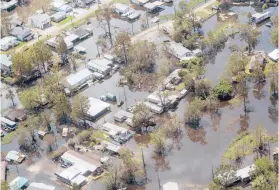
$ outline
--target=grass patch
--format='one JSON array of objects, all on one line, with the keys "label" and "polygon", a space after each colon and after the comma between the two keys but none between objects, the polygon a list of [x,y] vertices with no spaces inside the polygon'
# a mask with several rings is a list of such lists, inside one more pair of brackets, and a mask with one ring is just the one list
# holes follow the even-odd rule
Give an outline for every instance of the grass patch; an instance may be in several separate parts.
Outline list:
[{"label": "grass patch", "polygon": [[129,4],[131,2],[128,0],[113,0],[113,3],[118,3],[125,4]]},{"label": "grass patch", "polygon": [[58,23],[55,24],[62,25],[63,25],[69,22],[72,22],[70,21],[76,17],[73,16],[67,16],[66,19],[63,20]]},{"label": "grass patch", "polygon": [[161,21],[173,19],[174,15],[175,14],[170,14],[166,15],[161,15],[159,16],[160,20]]},{"label": "grass patch", "polygon": [[27,44],[27,42],[21,42],[15,47],[18,48],[19,48]]},{"label": "grass patch", "polygon": [[12,142],[17,133],[16,131],[13,131],[4,136],[1,140],[2,145],[8,144]]},{"label": "grass patch", "polygon": [[105,132],[101,131],[95,131],[97,132],[93,132],[92,136],[91,134],[91,140],[93,138],[102,140],[109,141],[110,138],[108,136]]},{"label": "grass patch", "polygon": [[212,13],[208,11],[204,10],[200,11],[198,11],[196,12],[196,16],[197,16],[203,19],[208,18]]},{"label": "grass patch", "polygon": [[182,81],[180,84],[175,87],[175,90],[180,92],[181,90],[185,89],[185,85]]}]

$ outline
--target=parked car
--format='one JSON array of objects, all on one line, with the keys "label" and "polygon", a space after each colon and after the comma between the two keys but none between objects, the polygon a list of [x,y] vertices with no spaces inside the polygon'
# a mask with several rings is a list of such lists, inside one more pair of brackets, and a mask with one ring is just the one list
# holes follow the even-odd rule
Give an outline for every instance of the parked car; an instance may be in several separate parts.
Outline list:
[{"label": "parked car", "polygon": [[123,101],[119,101],[117,104],[118,107],[120,107],[125,103]]}]

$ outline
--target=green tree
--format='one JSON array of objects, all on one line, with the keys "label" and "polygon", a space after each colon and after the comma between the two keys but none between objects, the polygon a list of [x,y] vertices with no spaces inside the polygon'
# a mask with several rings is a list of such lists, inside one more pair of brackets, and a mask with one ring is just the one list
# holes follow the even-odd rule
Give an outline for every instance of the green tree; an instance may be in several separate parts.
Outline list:
[{"label": "green tree", "polygon": [[10,190],[9,183],[6,181],[2,181],[1,184],[1,190]]},{"label": "green tree", "polygon": [[47,110],[45,110],[39,114],[40,124],[41,127],[46,128],[50,133],[52,129],[51,128],[51,115],[49,111]]},{"label": "green tree", "polygon": [[275,63],[270,63],[270,68],[271,68],[267,73],[267,77],[269,78],[270,82],[270,90],[271,94],[273,97],[277,97],[278,95],[278,65]]},{"label": "green tree", "polygon": [[16,53],[13,53],[12,56],[12,71],[15,75],[16,76],[20,76],[24,74],[29,74],[34,68],[33,61],[32,63],[30,55],[26,52],[20,51]]},{"label": "green tree", "polygon": [[184,115],[185,119],[185,122],[189,124],[190,126],[197,127],[199,126],[200,118],[201,120],[202,111],[204,110],[205,106],[206,105],[204,100],[202,100],[199,98],[194,98],[189,104]]},{"label": "green tree", "polygon": [[122,164],[123,171],[122,172],[122,177],[126,182],[128,184],[136,183],[135,182],[136,177],[140,175],[142,172],[141,165],[142,167],[142,165],[138,159],[136,159],[132,152],[128,149],[127,148],[123,148],[119,153]]},{"label": "green tree", "polygon": [[252,188],[256,190],[262,190],[260,189],[270,190],[277,189],[278,179],[278,175],[277,173],[273,171],[273,165],[270,160],[266,157],[264,157],[257,159],[255,162],[255,170],[253,171],[253,175],[255,179],[252,182]]},{"label": "green tree", "polygon": [[9,16],[7,11],[1,11],[1,38],[5,37],[5,36],[9,35],[9,34],[11,30],[11,26],[10,21],[11,23],[11,17]]},{"label": "green tree", "polygon": [[190,92],[195,92],[195,83],[196,81],[194,75],[191,73],[189,73],[183,76],[183,83],[185,84],[185,88]]},{"label": "green tree", "polygon": [[270,40],[273,45],[273,46],[277,48],[278,46],[278,16],[275,16],[272,20],[273,26],[274,24],[272,31],[271,30],[271,35]]},{"label": "green tree", "polygon": [[34,87],[31,88],[27,89],[26,89],[19,94],[19,98],[22,104],[25,108],[34,110],[40,107],[40,106],[43,102],[44,97],[44,93],[43,89],[38,86]]},{"label": "green tree", "polygon": [[251,25],[247,24],[245,24],[240,27],[240,39],[245,42],[247,43],[248,47],[248,53],[250,54],[253,49],[255,48],[259,41],[258,38],[261,34],[261,32],[255,27],[251,27]]},{"label": "green tree", "polygon": [[111,20],[113,17],[114,12],[114,8],[112,4],[105,4],[101,6],[99,6],[99,9],[95,11],[95,13],[96,17],[99,22],[105,22],[107,24],[109,37],[111,45],[112,47],[113,43],[112,41],[111,26]]},{"label": "green tree", "polygon": [[122,176],[121,169],[118,167],[115,166],[109,169],[110,173],[105,177],[105,189],[108,190],[115,190],[124,188],[126,185],[122,179]]},{"label": "green tree", "polygon": [[41,122],[39,117],[36,115],[29,115],[25,121],[20,125],[19,129],[19,133],[23,132],[27,132],[31,135],[33,143],[34,142],[36,141],[35,136],[35,131],[37,131],[39,129],[40,125]]},{"label": "green tree", "polygon": [[15,96],[14,92],[10,89],[9,89],[6,95],[6,99],[10,99],[12,102],[13,106],[15,106],[14,100]]},{"label": "green tree", "polygon": [[151,143],[153,144],[154,148],[154,152],[160,156],[164,156],[165,155],[167,150],[165,149],[167,148],[166,145],[166,135],[163,130],[159,129],[158,130],[150,134]]},{"label": "green tree", "polygon": [[31,58],[33,65],[35,65],[37,66],[39,71],[41,72],[41,68],[45,71],[43,72],[47,72],[46,63],[47,62],[51,60],[52,56],[52,52],[50,48],[45,42],[41,41],[38,41],[33,47],[27,51],[28,54]]},{"label": "green tree", "polygon": [[212,87],[209,80],[207,79],[203,79],[201,80],[197,80],[195,84],[195,92],[196,96],[200,97],[202,99],[206,99],[210,94],[210,90],[211,92]]},{"label": "green tree", "polygon": [[73,184],[72,185],[70,189],[71,190],[80,190],[81,189],[80,186],[75,183]]},{"label": "green tree", "polygon": [[87,97],[78,95],[74,97],[72,105],[72,109],[71,116],[73,120],[73,121],[77,121],[79,119],[83,120],[84,126],[86,129],[86,119],[88,114],[87,113],[89,109],[89,99]]},{"label": "green tree", "polygon": [[176,114],[170,118],[167,118],[163,120],[162,128],[164,132],[165,133],[167,138],[173,139],[175,140],[180,136],[182,132],[183,122],[179,119],[177,115]]},{"label": "green tree", "polygon": [[131,45],[131,39],[128,33],[126,32],[121,32],[117,34],[116,39],[115,48],[116,54],[120,56],[124,55],[125,64],[127,64],[128,60],[128,50]]},{"label": "green tree", "polygon": [[268,5],[266,4],[267,3],[263,4],[262,8],[263,10],[268,9]]},{"label": "green tree", "polygon": [[64,39],[62,35],[57,35],[55,39],[57,44],[56,49],[58,54],[61,55],[67,54],[68,49],[67,46],[66,41],[65,43]]},{"label": "green tree", "polygon": [[137,131],[141,130],[141,127],[146,127],[150,126],[150,125],[154,118],[154,114],[152,112],[149,107],[148,107],[143,103],[137,103],[133,111],[133,115],[132,122],[133,120],[133,125]]},{"label": "green tree", "polygon": [[71,112],[71,105],[69,100],[64,93],[60,92],[62,93],[58,93],[54,98],[53,104],[54,103],[53,109],[54,115],[56,119],[56,121],[63,120],[65,124],[67,122],[67,118],[70,116]]},{"label": "green tree", "polygon": [[48,146],[50,152],[52,152],[53,148],[52,147],[55,142],[55,137],[51,134],[47,134],[45,135],[43,140],[45,141]]},{"label": "green tree", "polygon": [[253,73],[252,71],[251,76],[255,83],[257,84],[261,83],[265,81],[265,75],[262,64],[258,62],[256,62],[253,66]]},{"label": "green tree", "polygon": [[222,79],[213,89],[213,93],[219,100],[223,101],[231,99],[233,95],[233,88],[231,83],[226,80]]}]

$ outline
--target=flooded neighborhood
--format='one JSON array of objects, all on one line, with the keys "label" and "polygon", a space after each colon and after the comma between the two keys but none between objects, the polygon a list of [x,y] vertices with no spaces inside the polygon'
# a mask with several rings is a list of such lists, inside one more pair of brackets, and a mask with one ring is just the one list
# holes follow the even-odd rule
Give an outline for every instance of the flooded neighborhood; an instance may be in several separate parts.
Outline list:
[{"label": "flooded neighborhood", "polygon": [[278,177],[278,0],[260,1],[173,0],[154,1],[146,0],[77,0],[73,1],[55,0],[41,1],[25,0],[21,1],[3,0],[1,4],[1,189],[84,190],[98,189],[117,190],[123,189],[170,190],[277,189]]}]

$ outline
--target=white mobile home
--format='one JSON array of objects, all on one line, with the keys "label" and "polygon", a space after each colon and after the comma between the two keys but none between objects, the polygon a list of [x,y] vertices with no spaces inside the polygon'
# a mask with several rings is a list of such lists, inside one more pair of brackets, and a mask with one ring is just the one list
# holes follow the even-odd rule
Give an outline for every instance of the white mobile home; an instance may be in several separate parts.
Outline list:
[{"label": "white mobile home", "polygon": [[100,117],[111,109],[110,104],[107,103],[95,98],[91,97],[87,98],[89,99],[89,108],[87,112],[88,116],[89,116],[94,120],[98,119]]},{"label": "white mobile home", "polygon": [[17,26],[19,27],[15,27],[11,30],[10,34],[18,39],[18,40],[23,41],[28,41],[32,39],[33,39],[34,34],[32,34],[31,30],[22,26]]},{"label": "white mobile home", "polygon": [[130,8],[128,8],[130,7],[124,4],[119,3],[115,3],[114,5],[115,11],[117,14],[121,14],[120,15],[125,13],[128,12]]},{"label": "white mobile home", "polygon": [[111,70],[112,62],[106,59],[94,59],[96,60],[91,60],[91,61],[87,63],[87,68],[91,70],[102,74],[106,76],[107,75],[108,75]]},{"label": "white mobile home", "polygon": [[162,6],[164,3],[160,1],[153,1],[155,2],[150,3],[152,2],[147,3],[142,7],[146,8],[149,12],[157,12],[155,11],[159,10],[163,8]]},{"label": "white mobile home", "polygon": [[157,105],[158,104],[154,104],[149,102],[144,102],[145,105],[150,108],[152,112],[159,114],[163,113],[163,111],[164,111],[162,107]]},{"label": "white mobile home", "polygon": [[93,79],[94,78],[92,72],[91,73],[88,69],[84,69],[82,70],[81,70],[76,73],[72,74],[67,77],[66,78],[64,83],[65,87],[69,88],[72,91],[76,90],[79,86],[81,86],[88,81]]},{"label": "white mobile home", "polygon": [[252,15],[252,20],[257,24],[271,17],[271,13],[269,12],[266,12],[262,13],[256,13]]}]

